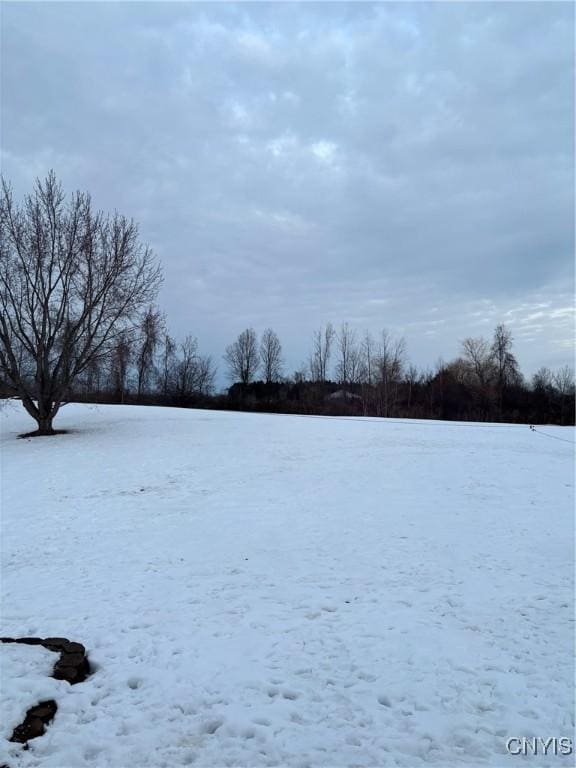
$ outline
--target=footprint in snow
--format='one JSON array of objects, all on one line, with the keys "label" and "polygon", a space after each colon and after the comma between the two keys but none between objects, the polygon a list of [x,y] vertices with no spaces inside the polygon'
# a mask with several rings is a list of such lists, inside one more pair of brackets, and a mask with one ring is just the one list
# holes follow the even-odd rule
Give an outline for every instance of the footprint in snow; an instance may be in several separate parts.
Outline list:
[{"label": "footprint in snow", "polygon": [[102,751],[102,747],[94,746],[90,746],[85,749],[84,753],[84,757],[87,761],[91,761],[96,760]]},{"label": "footprint in snow", "polygon": [[374,675],[361,671],[357,673],[357,678],[364,681],[369,682],[375,682],[377,678]]},{"label": "footprint in snow", "polygon": [[223,725],[224,721],[220,719],[211,720],[206,722],[202,724],[201,728],[201,732],[206,734],[211,735],[215,734],[218,729]]},{"label": "footprint in snow", "polygon": [[271,721],[266,718],[260,717],[256,718],[254,718],[252,722],[257,725],[267,727],[271,726]]}]

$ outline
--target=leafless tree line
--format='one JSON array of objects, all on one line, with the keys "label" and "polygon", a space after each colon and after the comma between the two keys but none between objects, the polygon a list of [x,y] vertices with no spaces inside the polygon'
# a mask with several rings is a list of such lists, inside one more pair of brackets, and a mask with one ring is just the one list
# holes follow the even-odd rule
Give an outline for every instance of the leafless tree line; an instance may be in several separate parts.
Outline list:
[{"label": "leafless tree line", "polygon": [[224,359],[227,366],[228,378],[233,382],[239,382],[244,385],[251,384],[261,372],[263,380],[268,384],[279,381],[282,376],[282,370],[283,364],[281,343],[276,333],[271,328],[265,329],[259,344],[256,332],[252,327],[242,332],[234,342],[226,348]]},{"label": "leafless tree line", "polygon": [[[291,376],[281,376],[281,364],[266,368],[264,361],[270,359],[269,344],[273,339],[274,360],[281,361],[281,344],[275,333],[268,328],[259,346],[255,330],[247,328],[227,350],[225,356],[230,380],[249,388],[259,377],[267,383],[284,383],[284,399],[300,399],[300,405],[284,402],[284,408],[309,412],[358,412],[365,415],[476,419],[550,419],[567,424],[573,417],[574,408],[569,405],[574,392],[574,373],[567,365],[554,373],[543,367],[529,383],[524,380],[513,352],[513,340],[510,330],[503,325],[497,325],[490,340],[481,337],[463,339],[459,358],[447,363],[440,359],[433,370],[420,371],[409,361],[405,339],[384,329],[378,336],[365,331],[361,336],[346,322],[337,330],[329,323],[313,331],[311,352],[307,362]],[[247,395],[254,406],[261,397],[270,405],[270,391],[257,386]],[[332,403],[327,411],[326,400]]]},{"label": "leafless tree line", "polygon": [[[17,395],[38,426],[37,434],[53,434],[53,420],[62,404],[81,392],[88,396],[108,393],[120,401],[162,396],[167,403],[191,404],[193,398],[212,395],[217,370],[210,356],[200,354],[196,338],[190,335],[178,343],[168,332],[164,315],[154,304],[163,275],[150,249],[140,242],[137,224],[116,213],[112,216],[94,210],[88,194],[78,192],[67,199],[52,172],[19,204],[14,201],[10,185],[2,178],[0,188],[0,394]],[[275,331],[267,327],[259,340],[254,328],[245,329],[225,350],[224,359],[230,381],[247,388],[259,379],[269,396],[275,386],[293,384],[291,396],[318,404],[324,396],[343,400],[347,407],[384,417],[395,415],[434,415],[445,418],[517,418],[519,413],[544,415],[564,422],[574,419],[574,372],[566,366],[555,372],[542,367],[527,387],[514,355],[511,331],[498,324],[490,341],[481,337],[462,340],[460,357],[448,363],[440,361],[433,372],[419,372],[407,359],[405,340],[384,330],[377,337],[366,331],[362,336],[346,322],[338,330],[330,323],[313,331],[311,352],[306,364],[290,378],[285,376],[282,345]]]},{"label": "leafless tree line", "polygon": [[189,334],[180,344],[168,333],[164,315],[156,308],[151,306],[146,309],[139,324],[130,338],[122,334],[117,340],[108,357],[94,362],[75,385],[75,394],[108,395],[123,403],[127,398],[139,400],[158,395],[171,402],[185,401],[194,396],[208,396],[213,392],[216,372],[211,356],[200,354],[197,339]]},{"label": "leafless tree line", "polygon": [[[459,414],[477,419],[500,418],[504,411],[505,394],[520,388],[547,394],[550,399],[560,395],[560,418],[564,419],[565,401],[574,390],[574,373],[568,366],[554,372],[542,367],[529,385],[524,381],[513,352],[513,341],[509,329],[501,325],[496,327],[492,339],[466,338],[461,343],[461,356],[450,362],[438,361],[434,369],[420,371],[408,360],[406,340],[384,329],[378,336],[366,331],[360,335],[346,322],[336,330],[330,323],[312,332],[312,347],[308,362],[290,376],[284,374],[282,346],[278,335],[268,327],[259,338],[254,328],[245,329],[227,348],[223,357],[230,383],[249,387],[255,383],[309,386],[306,397],[310,400],[327,397],[353,404],[363,415],[390,416],[448,417],[458,398],[466,401]],[[166,331],[165,317],[150,306],[143,315],[137,333],[130,343],[123,337],[119,338],[106,367],[99,369],[99,391],[112,391],[120,402],[125,394],[135,398],[159,394],[169,402],[186,402],[191,395],[211,396],[214,391],[216,368],[211,358],[199,354],[197,340],[189,336],[179,346]],[[91,367],[83,381],[86,391],[98,391],[94,379],[96,367]],[[422,402],[423,390],[429,393],[429,407],[425,409]]]},{"label": "leafless tree line", "polygon": [[52,171],[21,203],[15,202],[10,185],[2,178],[0,188],[0,386],[2,393],[20,397],[25,408],[38,424],[37,435],[54,434],[53,420],[62,404],[81,392],[88,394],[113,393],[121,402],[129,391],[138,399],[153,391],[184,398],[194,394],[209,394],[213,388],[215,369],[210,358],[199,353],[196,339],[190,336],[178,345],[168,333],[164,316],[153,304],[163,277],[152,251],[140,241],[137,224],[118,214],[108,215],[94,210],[89,194],[78,192],[67,198]]}]

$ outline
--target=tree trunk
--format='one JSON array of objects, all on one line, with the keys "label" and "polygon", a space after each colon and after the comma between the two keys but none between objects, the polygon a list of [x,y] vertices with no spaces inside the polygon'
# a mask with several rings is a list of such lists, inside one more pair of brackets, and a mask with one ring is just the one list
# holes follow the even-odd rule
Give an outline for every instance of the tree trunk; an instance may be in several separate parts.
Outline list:
[{"label": "tree trunk", "polygon": [[52,426],[53,422],[53,417],[54,416],[50,415],[45,417],[37,417],[36,420],[38,425],[38,429],[37,431],[38,435],[52,435],[56,434]]},{"label": "tree trunk", "polygon": [[57,434],[53,427],[53,421],[59,409],[59,405],[51,402],[48,403],[40,401],[36,403],[28,396],[24,395],[22,398],[22,403],[25,409],[32,418],[36,421],[38,428],[34,434],[46,436]]}]

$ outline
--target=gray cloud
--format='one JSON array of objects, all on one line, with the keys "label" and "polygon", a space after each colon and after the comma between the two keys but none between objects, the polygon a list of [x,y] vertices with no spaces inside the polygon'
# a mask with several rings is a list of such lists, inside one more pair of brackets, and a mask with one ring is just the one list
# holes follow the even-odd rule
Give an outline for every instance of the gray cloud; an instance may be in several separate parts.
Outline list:
[{"label": "gray cloud", "polygon": [[540,364],[560,365],[572,358],[574,265],[573,8],[563,3],[200,4],[127,3],[115,4],[4,3],[2,33],[2,170],[20,193],[52,166],[68,188],[90,189],[98,206],[134,216],[164,264],[166,279],[161,301],[175,333],[197,333],[203,347],[219,359],[224,346],[246,326],[273,326],[282,337],[291,370],[309,355],[311,329],[330,319],[377,331],[384,327],[406,334],[413,360],[424,366],[456,354],[464,335],[490,334],[495,323],[505,321],[514,329],[520,361],[528,373]]}]

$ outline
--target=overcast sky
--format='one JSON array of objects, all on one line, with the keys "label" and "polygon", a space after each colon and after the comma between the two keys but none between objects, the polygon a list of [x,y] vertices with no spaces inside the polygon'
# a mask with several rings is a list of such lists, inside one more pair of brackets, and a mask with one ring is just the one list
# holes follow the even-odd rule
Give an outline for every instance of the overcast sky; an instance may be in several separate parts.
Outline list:
[{"label": "overcast sky", "polygon": [[573,5],[553,2],[479,3],[3,3],[2,10],[1,168],[19,196],[52,167],[68,190],[90,190],[97,207],[133,216],[164,266],[165,281],[159,301],[177,338],[192,332],[223,371],[222,351],[245,327],[275,328],[283,344],[289,374],[309,357],[312,331],[328,321],[378,333],[384,328],[406,337],[410,359],[422,368],[455,357],[464,336],[490,335],[499,321],[511,326],[522,371],[530,375],[538,366],[572,363],[574,335],[574,194]]}]

